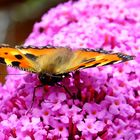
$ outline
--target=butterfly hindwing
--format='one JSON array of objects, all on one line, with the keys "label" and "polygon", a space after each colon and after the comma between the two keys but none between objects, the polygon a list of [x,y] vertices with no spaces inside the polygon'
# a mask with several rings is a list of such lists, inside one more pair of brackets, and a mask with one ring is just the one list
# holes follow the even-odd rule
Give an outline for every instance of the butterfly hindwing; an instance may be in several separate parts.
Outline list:
[{"label": "butterfly hindwing", "polygon": [[34,70],[35,68],[37,72],[40,73],[46,72],[47,73],[56,75],[58,72],[63,73],[65,70],[71,58],[72,58],[73,52],[70,48],[58,47],[59,48],[49,47],[51,46],[47,47],[46,45],[46,48],[40,48],[42,49],[36,48],[29,48],[31,47],[25,48],[16,48],[29,59],[31,60],[29,61],[33,61],[34,65]]}]

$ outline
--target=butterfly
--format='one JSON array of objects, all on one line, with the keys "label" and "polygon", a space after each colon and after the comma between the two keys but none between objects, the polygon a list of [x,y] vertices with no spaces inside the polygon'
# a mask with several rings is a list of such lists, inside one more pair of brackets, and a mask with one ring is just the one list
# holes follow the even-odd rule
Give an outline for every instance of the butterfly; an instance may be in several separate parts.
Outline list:
[{"label": "butterfly", "polygon": [[134,56],[127,55],[122,53],[115,53],[101,49],[94,50],[92,49],[72,49],[68,47],[56,47],[48,45],[41,48],[38,48],[34,46],[25,46],[27,47],[21,46],[11,47],[10,45],[6,44],[1,44],[0,47],[0,63],[5,65],[10,66],[26,71],[34,73],[37,73],[40,80],[43,85],[53,85],[56,83],[60,82],[63,78],[67,76],[68,73],[81,69],[83,69],[93,67],[101,66],[123,62],[128,61],[134,59]]}]

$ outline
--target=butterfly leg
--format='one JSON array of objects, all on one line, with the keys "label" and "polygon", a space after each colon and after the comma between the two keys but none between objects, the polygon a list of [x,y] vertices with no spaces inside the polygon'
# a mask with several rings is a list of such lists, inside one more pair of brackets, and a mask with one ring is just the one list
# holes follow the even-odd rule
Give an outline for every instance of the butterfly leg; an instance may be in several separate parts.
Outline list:
[{"label": "butterfly leg", "polygon": [[79,84],[80,86],[80,71],[76,70],[78,71],[76,71],[72,73],[72,77],[74,78],[74,85],[77,90],[77,94],[74,95],[77,97],[74,97],[80,99],[81,97],[81,90]]},{"label": "butterfly leg", "polygon": [[68,89],[68,87],[67,89],[64,85],[57,83],[55,84],[58,86],[64,88],[64,89],[68,94],[69,96],[73,98],[72,94],[71,93]]},{"label": "butterfly leg", "polygon": [[36,96],[35,97],[36,89],[44,86],[45,85],[39,85],[35,87],[33,91],[32,102],[30,107],[27,111],[26,113],[27,115],[30,111],[31,113],[32,107],[33,107]]}]

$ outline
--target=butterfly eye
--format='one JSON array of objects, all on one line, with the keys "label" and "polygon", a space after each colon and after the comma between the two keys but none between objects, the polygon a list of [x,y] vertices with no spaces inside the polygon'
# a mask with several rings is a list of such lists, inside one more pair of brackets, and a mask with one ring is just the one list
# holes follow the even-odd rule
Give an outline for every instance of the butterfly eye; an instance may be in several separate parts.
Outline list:
[{"label": "butterfly eye", "polygon": [[40,82],[44,85],[53,85],[58,82],[59,82],[64,78],[63,75],[59,75],[59,76],[52,75],[45,73],[40,73],[38,77],[39,77]]},{"label": "butterfly eye", "polygon": [[51,80],[51,77],[47,75],[44,73],[40,73],[38,77],[39,77],[40,82],[44,85],[49,84]]}]

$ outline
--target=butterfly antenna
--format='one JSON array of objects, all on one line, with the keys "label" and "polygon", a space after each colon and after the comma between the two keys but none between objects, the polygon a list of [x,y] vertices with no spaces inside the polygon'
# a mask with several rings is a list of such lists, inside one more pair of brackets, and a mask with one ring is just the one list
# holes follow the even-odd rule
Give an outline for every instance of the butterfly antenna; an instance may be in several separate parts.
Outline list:
[{"label": "butterfly antenna", "polygon": [[1,73],[3,74],[0,73],[0,75],[25,75],[23,74],[11,74],[3,73],[5,74]]}]

